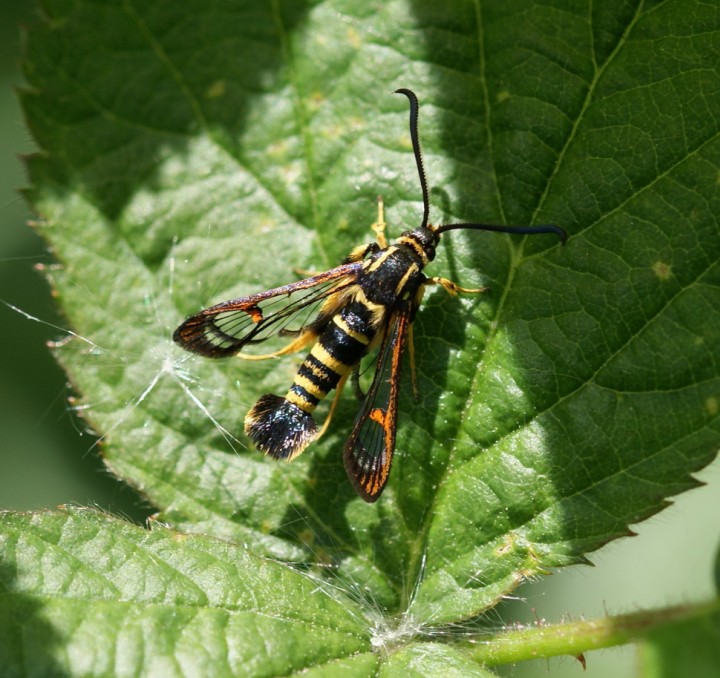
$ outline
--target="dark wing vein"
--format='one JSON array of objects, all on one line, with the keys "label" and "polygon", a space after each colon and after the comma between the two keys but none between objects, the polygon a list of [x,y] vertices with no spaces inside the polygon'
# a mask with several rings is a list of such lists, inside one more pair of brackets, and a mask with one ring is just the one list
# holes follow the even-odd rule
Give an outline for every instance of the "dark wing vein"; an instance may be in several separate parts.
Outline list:
[{"label": "dark wing vein", "polygon": [[[342,292],[355,284],[357,273],[363,266],[363,261],[346,264],[309,278],[261,293],[224,302],[206,309],[184,321],[174,333],[173,339],[185,349],[205,356],[218,358],[236,354],[247,345],[262,342],[276,335],[296,335],[310,326],[318,332],[323,323],[327,322],[340,301]],[[321,315],[314,319],[319,310]]]},{"label": "dark wing vein", "polygon": [[411,321],[411,310],[409,306],[395,313],[388,324],[379,353],[375,375],[351,434],[346,444],[344,457],[347,472],[358,494],[367,501],[373,502],[378,499],[384,488],[388,478],[394,452],[397,421],[397,411],[402,357]]}]

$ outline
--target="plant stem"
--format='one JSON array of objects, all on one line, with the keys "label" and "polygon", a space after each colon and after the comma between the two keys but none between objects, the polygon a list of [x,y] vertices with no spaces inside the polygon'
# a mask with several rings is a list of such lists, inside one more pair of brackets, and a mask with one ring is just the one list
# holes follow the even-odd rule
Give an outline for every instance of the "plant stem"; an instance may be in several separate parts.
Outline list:
[{"label": "plant stem", "polygon": [[702,617],[720,614],[720,598],[701,603],[644,611],[587,621],[577,621],[554,625],[540,625],[508,631],[494,636],[486,641],[472,640],[467,643],[466,649],[474,660],[486,665],[497,665],[532,659],[564,655],[579,656],[588,651],[620,645],[639,640],[651,633],[671,625]]}]

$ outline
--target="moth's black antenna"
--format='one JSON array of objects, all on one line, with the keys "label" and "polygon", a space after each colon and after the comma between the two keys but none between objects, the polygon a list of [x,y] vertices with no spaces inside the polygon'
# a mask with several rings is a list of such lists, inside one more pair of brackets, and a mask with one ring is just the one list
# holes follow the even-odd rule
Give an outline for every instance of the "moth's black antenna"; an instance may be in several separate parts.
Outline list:
[{"label": "moth's black antenna", "polygon": [[567,233],[563,228],[553,224],[549,224],[533,226],[508,226],[488,224],[470,223],[456,223],[436,226],[434,230],[437,233],[442,233],[450,230],[463,229],[469,229],[526,235],[548,233],[554,234],[558,236],[563,244],[567,241]]},{"label": "moth's black antenna", "polygon": [[409,99],[410,105],[410,134],[421,186],[423,198],[423,218],[421,228],[427,227],[429,216],[429,199],[426,179],[421,152],[418,129],[418,119],[419,105],[417,97],[414,92],[406,88],[395,90],[395,93],[404,94]]},{"label": "moth's black antenna", "polygon": [[[394,91],[405,95],[410,101],[410,134],[423,196],[424,213],[421,228],[427,227],[429,216],[429,199],[426,179],[420,146],[418,129],[419,103],[416,95],[411,89],[403,88]],[[563,245],[567,239],[567,233],[562,227],[552,224],[533,226],[510,226],[474,223],[458,223],[441,225],[433,227],[434,232],[439,234],[450,230],[463,229],[471,229],[526,235],[548,233],[558,235]]]}]

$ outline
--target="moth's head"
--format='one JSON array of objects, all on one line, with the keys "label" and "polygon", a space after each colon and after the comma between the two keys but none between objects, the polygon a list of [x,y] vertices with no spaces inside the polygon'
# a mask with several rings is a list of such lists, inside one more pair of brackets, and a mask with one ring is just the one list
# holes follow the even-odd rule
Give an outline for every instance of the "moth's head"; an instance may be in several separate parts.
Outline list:
[{"label": "moth's head", "polygon": [[434,259],[436,254],[436,248],[439,241],[439,235],[432,226],[421,226],[411,231],[407,231],[402,234],[397,242],[409,246],[418,253],[424,264]]}]

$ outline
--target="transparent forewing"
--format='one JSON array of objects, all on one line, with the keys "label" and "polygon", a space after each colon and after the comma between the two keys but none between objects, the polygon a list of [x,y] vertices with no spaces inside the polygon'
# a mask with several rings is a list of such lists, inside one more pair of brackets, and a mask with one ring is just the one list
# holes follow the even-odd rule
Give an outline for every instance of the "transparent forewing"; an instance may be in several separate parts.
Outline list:
[{"label": "transparent forewing", "polygon": [[375,375],[351,434],[346,444],[344,456],[347,472],[358,494],[368,502],[377,501],[385,486],[390,470],[395,444],[400,373],[403,352],[410,325],[411,311],[409,307],[395,313],[388,324],[379,353]]},{"label": "transparent forewing", "polygon": [[174,340],[185,349],[205,356],[218,358],[236,354],[247,345],[262,342],[276,335],[297,336],[309,327],[316,333],[344,301],[344,294],[355,284],[358,271],[363,267],[362,261],[343,265],[312,277],[265,292],[225,302],[204,310],[184,321],[174,333]]}]

